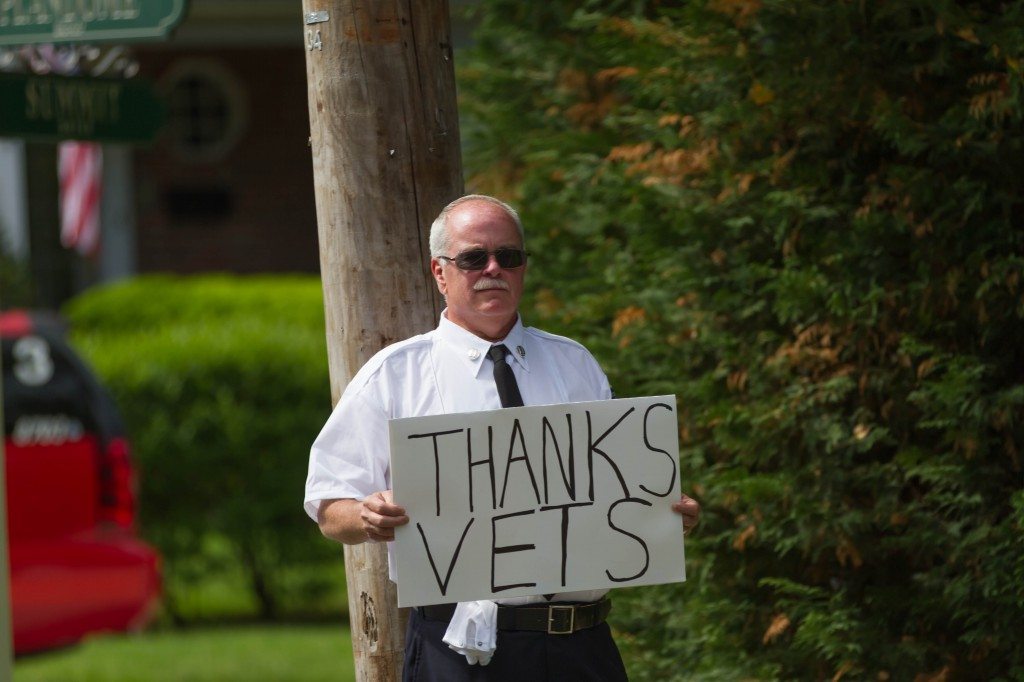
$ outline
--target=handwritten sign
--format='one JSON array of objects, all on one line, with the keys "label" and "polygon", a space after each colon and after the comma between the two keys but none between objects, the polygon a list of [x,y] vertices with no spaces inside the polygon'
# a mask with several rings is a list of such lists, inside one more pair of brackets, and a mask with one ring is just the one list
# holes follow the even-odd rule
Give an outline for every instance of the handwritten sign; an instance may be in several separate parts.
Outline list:
[{"label": "handwritten sign", "polygon": [[657,396],[390,420],[392,482],[395,500],[407,510],[411,522],[397,530],[395,544],[399,606],[407,606],[685,581],[682,521],[669,505],[679,497],[677,414],[675,396]]}]

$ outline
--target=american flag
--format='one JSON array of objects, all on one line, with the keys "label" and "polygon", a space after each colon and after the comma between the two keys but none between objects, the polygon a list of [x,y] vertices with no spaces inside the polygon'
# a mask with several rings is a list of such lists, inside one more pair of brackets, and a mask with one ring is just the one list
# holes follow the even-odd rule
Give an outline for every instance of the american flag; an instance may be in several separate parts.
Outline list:
[{"label": "american flag", "polygon": [[92,256],[98,253],[100,242],[100,199],[102,191],[102,149],[100,144],[87,142],[68,141],[58,144],[58,162],[60,190],[61,242],[66,248],[75,248],[81,255]]}]

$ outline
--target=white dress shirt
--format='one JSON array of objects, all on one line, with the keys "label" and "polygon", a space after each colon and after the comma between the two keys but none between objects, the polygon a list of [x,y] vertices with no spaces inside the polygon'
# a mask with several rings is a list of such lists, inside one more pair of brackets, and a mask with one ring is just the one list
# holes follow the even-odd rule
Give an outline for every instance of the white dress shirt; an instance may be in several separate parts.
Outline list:
[{"label": "white dress shirt", "polygon": [[[443,313],[437,329],[399,342],[380,351],[356,373],[312,447],[304,503],[305,512],[315,521],[321,501],[344,498],[361,499],[376,492],[391,489],[388,419],[499,409],[501,405],[493,378],[493,364],[486,354],[493,344],[454,324]],[[529,406],[610,399],[611,393],[607,378],[589,351],[571,339],[522,326],[520,319],[502,342],[511,351],[508,356],[525,405]],[[558,593],[554,601],[596,601],[608,590]],[[543,596],[502,599],[501,604],[520,604],[546,601]],[[390,578],[396,578],[389,542]]]}]

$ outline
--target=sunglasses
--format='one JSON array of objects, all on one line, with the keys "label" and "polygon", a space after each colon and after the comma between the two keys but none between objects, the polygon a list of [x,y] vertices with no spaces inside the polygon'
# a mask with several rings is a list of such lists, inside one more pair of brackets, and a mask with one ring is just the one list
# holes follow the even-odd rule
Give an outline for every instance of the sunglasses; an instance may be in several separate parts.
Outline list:
[{"label": "sunglasses", "polygon": [[437,256],[437,258],[452,262],[461,270],[477,271],[485,269],[489,261],[489,257],[493,254],[499,266],[503,269],[513,269],[525,265],[528,254],[525,250],[511,248],[500,248],[493,251],[488,251],[484,249],[473,249],[462,252],[453,257],[443,256]]}]

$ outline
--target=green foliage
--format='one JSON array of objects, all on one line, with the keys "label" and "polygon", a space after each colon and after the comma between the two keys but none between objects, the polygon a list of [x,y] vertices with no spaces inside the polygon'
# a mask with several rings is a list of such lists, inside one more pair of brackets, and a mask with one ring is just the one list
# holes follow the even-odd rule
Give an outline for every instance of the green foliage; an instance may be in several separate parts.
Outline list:
[{"label": "green foliage", "polygon": [[1017,633],[1024,618],[1021,445],[1024,441],[1024,224],[1019,180],[1024,167],[1024,3],[772,1],[526,3],[492,0],[477,6],[478,43],[459,73],[470,187],[512,199],[523,211],[531,254],[528,322],[577,337],[597,353],[619,395],[674,393],[679,397],[683,482],[705,505],[703,528],[688,543],[688,584],[625,592],[614,614],[634,679],[940,679],[1014,679],[1024,676],[1024,647]]},{"label": "green foliage", "polygon": [[[73,327],[73,339],[112,392],[125,418],[141,474],[141,530],[165,555],[166,603],[175,618],[189,615],[189,591],[211,575],[243,568],[253,598],[264,617],[314,604],[336,586],[341,550],[325,542],[300,507],[310,444],[331,411],[320,285],[314,278],[205,276],[195,278],[152,276],[88,292],[70,302],[65,312]],[[297,582],[294,577],[296,567],[323,566]]]},{"label": "green foliage", "polygon": [[0,233],[0,310],[31,307],[33,299],[33,293],[28,265],[25,261],[20,260],[12,254],[5,234]]}]

